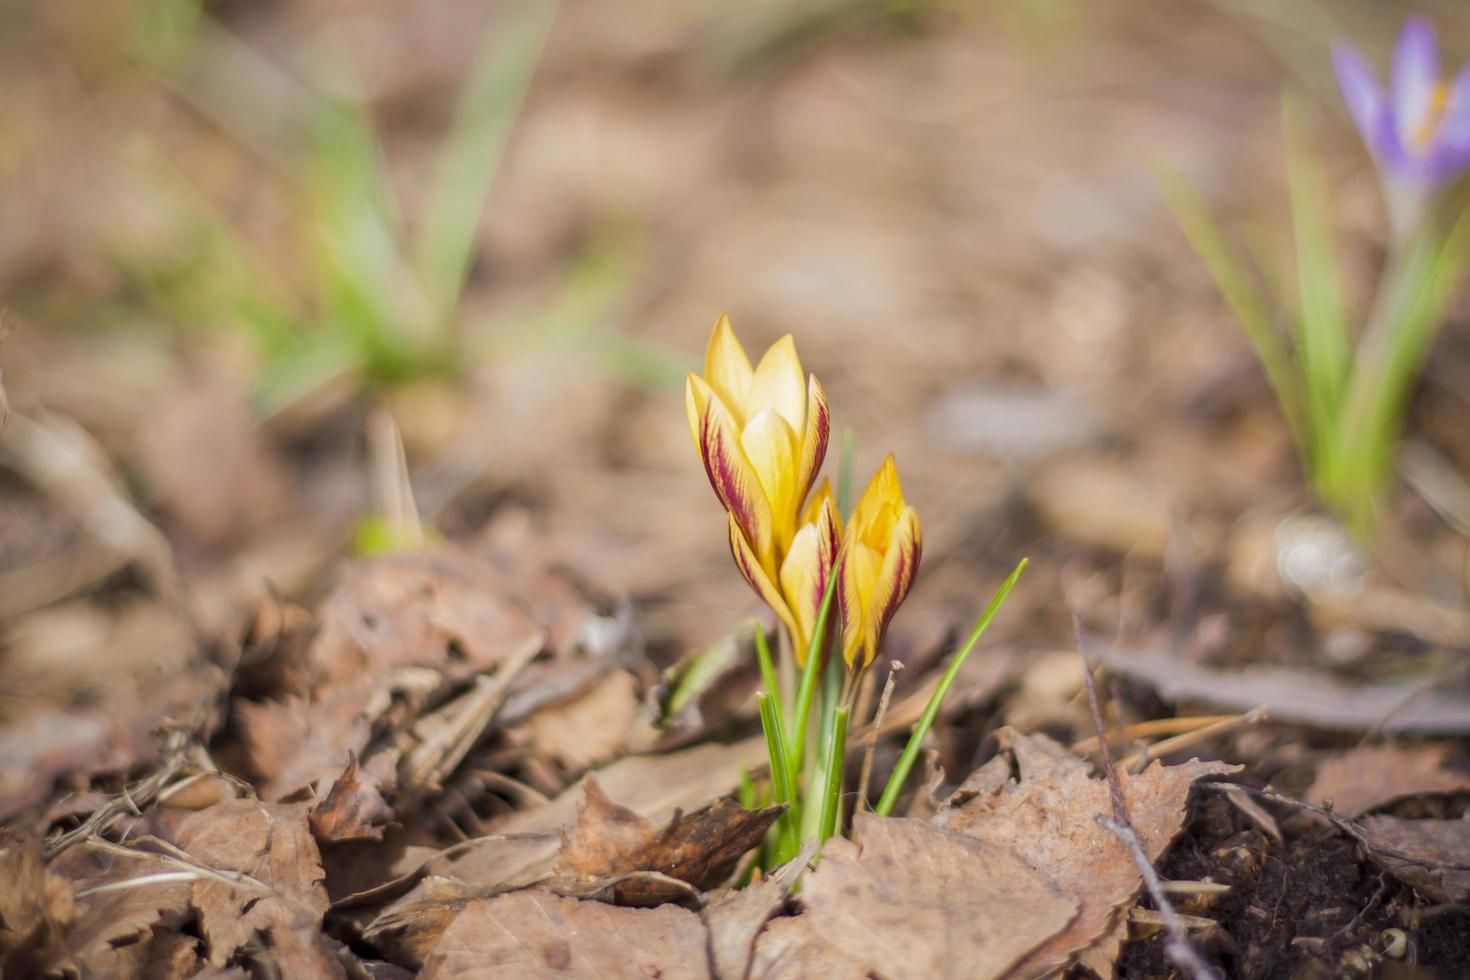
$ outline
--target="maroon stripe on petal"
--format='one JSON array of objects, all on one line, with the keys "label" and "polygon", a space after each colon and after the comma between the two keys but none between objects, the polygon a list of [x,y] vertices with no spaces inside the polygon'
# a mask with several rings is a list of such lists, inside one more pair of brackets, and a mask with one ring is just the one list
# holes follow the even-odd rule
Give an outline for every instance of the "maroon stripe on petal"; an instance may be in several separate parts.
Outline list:
[{"label": "maroon stripe on petal", "polygon": [[738,475],[740,462],[733,458],[734,449],[720,435],[720,425],[714,410],[706,411],[701,432],[701,453],[709,480],[716,495],[749,536],[758,525],[753,503],[742,490]]}]

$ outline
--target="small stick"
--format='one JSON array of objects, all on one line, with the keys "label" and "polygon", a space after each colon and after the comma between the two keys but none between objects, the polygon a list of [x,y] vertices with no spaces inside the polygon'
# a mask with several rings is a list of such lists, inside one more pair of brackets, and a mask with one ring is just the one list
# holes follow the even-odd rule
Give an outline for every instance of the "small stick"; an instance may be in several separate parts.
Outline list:
[{"label": "small stick", "polygon": [[1127,757],[1118,764],[1130,772],[1138,771],[1142,763],[1180,750],[1237,728],[1267,720],[1268,716],[1265,707],[1258,707],[1243,714],[1226,717],[1190,731],[1159,742]]},{"label": "small stick", "polygon": [[1470,863],[1447,862],[1415,856],[1373,843],[1357,823],[1321,806],[1284,796],[1266,789],[1258,789],[1241,784],[1209,782],[1196,783],[1202,788],[1223,790],[1226,786],[1235,788],[1268,801],[1294,807],[1320,816],[1337,829],[1355,840],[1367,850],[1381,856],[1426,868],[1459,871],[1470,871]]},{"label": "small stick", "polygon": [[1116,835],[1130,852],[1161,915],[1170,938],[1165,947],[1166,953],[1182,971],[1197,980],[1215,980],[1216,975],[1189,943],[1178,915],[1165,895],[1159,878],[1141,845],[1129,819],[1120,781],[1111,756],[1093,674],[1093,666],[1084,646],[1080,618],[1074,610],[1073,619],[1079,653],[1084,665],[1084,681],[1094,728],[1098,739],[1105,777],[1109,785],[1112,819],[1098,814],[1097,821]]},{"label": "small stick", "polygon": [[[1129,725],[1122,729],[1122,736],[1129,739],[1144,738],[1165,735],[1171,736],[1191,732],[1204,726],[1240,717],[1233,714],[1218,715],[1178,717],[1150,720]],[[1096,736],[1090,736],[1074,743],[1071,747],[1071,751],[1076,754],[1089,754],[1096,750],[1098,741]],[[1110,744],[1119,740],[1116,734],[1109,737]]]},{"label": "small stick", "polygon": [[872,770],[876,746],[891,700],[897,674],[904,666],[900,661],[891,660],[874,721],[870,728],[870,733],[867,741],[858,789],[858,800],[868,802],[867,792]]}]

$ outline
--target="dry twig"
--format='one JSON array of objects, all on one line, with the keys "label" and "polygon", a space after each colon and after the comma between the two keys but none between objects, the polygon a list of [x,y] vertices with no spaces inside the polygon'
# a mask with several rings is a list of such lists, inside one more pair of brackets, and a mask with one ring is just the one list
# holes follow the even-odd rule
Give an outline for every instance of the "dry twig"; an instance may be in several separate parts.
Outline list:
[{"label": "dry twig", "polygon": [[1143,849],[1129,818],[1121,784],[1112,760],[1093,674],[1093,666],[1085,650],[1079,617],[1074,613],[1074,623],[1079,653],[1083,661],[1085,687],[1111,801],[1112,819],[1099,815],[1097,821],[1117,836],[1130,852],[1158,909],[1170,938],[1165,947],[1166,953],[1182,971],[1197,980],[1213,980],[1218,975],[1202,958],[1189,942],[1178,914],[1167,898],[1159,878]]}]

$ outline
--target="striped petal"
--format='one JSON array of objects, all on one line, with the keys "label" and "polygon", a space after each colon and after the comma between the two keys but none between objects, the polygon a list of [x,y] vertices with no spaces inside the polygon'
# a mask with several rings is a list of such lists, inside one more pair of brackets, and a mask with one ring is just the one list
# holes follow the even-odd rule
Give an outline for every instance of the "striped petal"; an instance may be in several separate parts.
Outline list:
[{"label": "striped petal", "polygon": [[815,520],[803,525],[797,532],[780,570],[780,585],[797,627],[792,639],[799,665],[804,665],[806,652],[810,644],[823,597],[838,554],[839,540],[836,528],[837,517],[835,505],[829,495],[817,508]]},{"label": "striped petal", "polygon": [[715,396],[712,390],[702,377],[690,371],[686,378],[686,412],[693,441],[697,450],[701,450],[701,432],[708,405]]},{"label": "striped petal", "polygon": [[864,604],[865,659],[863,667],[870,663],[883,641],[889,623],[911,588],[921,557],[922,550],[921,531],[917,515],[913,507],[906,507],[893,527],[891,538]]},{"label": "striped petal", "polygon": [[770,563],[774,552],[774,529],[771,509],[756,472],[742,449],[741,437],[729,412],[719,398],[710,398],[706,405],[700,428],[699,450],[710,482],[717,496],[757,553]]},{"label": "striped petal", "polygon": [[782,416],[794,431],[803,431],[806,406],[806,382],[793,337],[787,334],[774,343],[765,353],[755,368],[748,395],[748,412],[753,414],[764,409],[772,409]]},{"label": "striped petal", "polygon": [[830,429],[830,420],[828,406],[824,390],[816,376],[812,375],[807,386],[805,416],[805,424],[802,433],[797,488],[798,496],[804,498],[810,489],[823,463],[828,446]]},{"label": "striped petal", "polygon": [[742,575],[757,595],[771,607],[793,638],[800,635],[798,624],[787,605],[780,591],[766,572],[739,525],[732,515],[729,520],[729,538],[732,555]]},{"label": "striped petal", "polygon": [[883,557],[881,553],[860,541],[853,541],[850,531],[839,561],[837,597],[842,628],[843,656],[845,663],[852,668],[860,656],[863,667],[877,654],[874,639],[867,627],[868,618],[865,611],[868,597],[882,567]]},{"label": "striped petal", "polygon": [[813,524],[818,520],[824,510],[830,507],[833,524],[834,539],[840,544],[843,532],[841,516],[837,510],[835,497],[829,480],[825,479],[808,500],[800,521],[801,525]]},{"label": "striped petal", "polygon": [[746,419],[746,407],[754,374],[748,355],[734,332],[728,316],[722,314],[718,319],[707,346],[704,379],[713,390],[725,403],[740,425]]},{"label": "striped petal", "polygon": [[[787,547],[794,532],[799,502],[795,497],[796,483],[796,436],[784,418],[773,410],[765,408],[750,420],[741,433],[740,442],[744,457],[748,460],[758,480],[773,519],[774,539],[778,550]],[[760,552],[771,574],[775,574],[773,556]]]}]

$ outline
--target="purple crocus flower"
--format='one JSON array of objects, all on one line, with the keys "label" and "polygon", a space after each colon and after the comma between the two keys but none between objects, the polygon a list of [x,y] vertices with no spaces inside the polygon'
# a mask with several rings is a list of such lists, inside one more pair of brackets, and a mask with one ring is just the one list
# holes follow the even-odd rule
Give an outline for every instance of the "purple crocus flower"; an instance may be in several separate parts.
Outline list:
[{"label": "purple crocus flower", "polygon": [[1417,199],[1470,168],[1470,63],[1448,82],[1440,76],[1437,43],[1432,25],[1418,16],[1408,18],[1394,48],[1388,92],[1383,88],[1370,65],[1355,48],[1335,44],[1332,57],[1344,101],[1389,186],[1390,197]]}]

